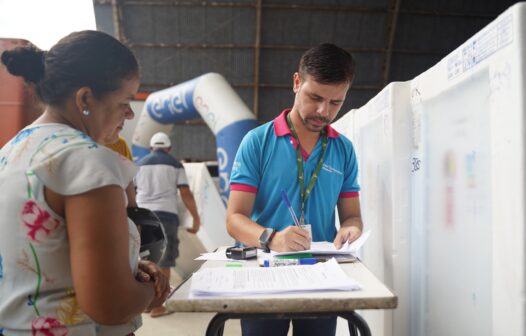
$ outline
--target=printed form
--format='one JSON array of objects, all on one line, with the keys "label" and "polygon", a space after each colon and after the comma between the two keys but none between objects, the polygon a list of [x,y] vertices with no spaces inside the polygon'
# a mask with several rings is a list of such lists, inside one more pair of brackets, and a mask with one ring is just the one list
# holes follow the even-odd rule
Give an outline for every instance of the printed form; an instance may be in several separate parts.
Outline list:
[{"label": "printed form", "polygon": [[341,291],[358,290],[362,287],[347,275],[333,258],[325,263],[318,263],[314,265],[273,267],[264,268],[258,267],[224,268],[206,268],[198,271],[192,276],[191,293],[195,296],[239,296],[249,294],[265,294],[289,292],[322,291],[336,290]]},{"label": "printed form", "polygon": [[289,255],[309,253],[319,255],[344,255],[353,254],[360,250],[370,236],[371,231],[369,230],[361,235],[358,239],[351,243],[346,242],[340,249],[336,249],[336,248],[333,242],[322,241],[320,242],[312,242],[310,250],[305,250],[293,252],[279,252],[271,251],[272,256]]}]

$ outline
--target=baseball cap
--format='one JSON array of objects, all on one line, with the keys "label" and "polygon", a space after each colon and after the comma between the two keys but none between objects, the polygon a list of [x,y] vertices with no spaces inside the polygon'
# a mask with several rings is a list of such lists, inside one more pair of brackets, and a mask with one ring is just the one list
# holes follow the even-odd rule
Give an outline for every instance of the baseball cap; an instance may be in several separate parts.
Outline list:
[{"label": "baseball cap", "polygon": [[150,147],[155,148],[166,148],[171,147],[171,143],[170,139],[167,134],[166,134],[162,132],[158,132],[153,135],[150,140]]}]

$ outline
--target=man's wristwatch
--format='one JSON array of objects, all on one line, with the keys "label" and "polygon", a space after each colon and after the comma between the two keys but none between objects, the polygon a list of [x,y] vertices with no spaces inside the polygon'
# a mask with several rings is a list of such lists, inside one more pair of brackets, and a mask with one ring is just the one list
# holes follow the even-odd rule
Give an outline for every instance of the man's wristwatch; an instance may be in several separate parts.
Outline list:
[{"label": "man's wristwatch", "polygon": [[262,249],[266,252],[270,252],[270,250],[269,245],[274,236],[276,232],[276,230],[272,228],[265,228],[265,229],[259,238],[259,242]]}]

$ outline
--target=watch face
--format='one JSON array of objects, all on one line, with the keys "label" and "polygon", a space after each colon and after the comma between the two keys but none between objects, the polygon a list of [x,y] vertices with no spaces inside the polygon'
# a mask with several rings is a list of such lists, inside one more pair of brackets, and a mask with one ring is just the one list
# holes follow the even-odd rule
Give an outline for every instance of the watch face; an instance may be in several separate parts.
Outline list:
[{"label": "watch face", "polygon": [[266,228],[262,233],[259,238],[259,242],[261,246],[262,249],[266,252],[270,252],[270,250],[268,246],[270,244],[270,240],[272,239],[273,234],[275,231],[274,229],[270,228]]},{"label": "watch face", "polygon": [[259,238],[259,240],[260,244],[265,245],[266,245],[268,241],[271,234],[271,231],[269,231],[273,229],[265,229]]}]

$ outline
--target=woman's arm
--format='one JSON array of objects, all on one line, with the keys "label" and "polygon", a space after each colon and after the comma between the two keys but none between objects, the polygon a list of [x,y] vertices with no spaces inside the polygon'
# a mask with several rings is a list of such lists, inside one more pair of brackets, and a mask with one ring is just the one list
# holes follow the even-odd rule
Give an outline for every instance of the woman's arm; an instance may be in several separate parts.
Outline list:
[{"label": "woman's arm", "polygon": [[[153,282],[141,283],[135,279],[129,264],[129,254],[128,250],[129,236],[124,199],[122,188],[115,186],[107,186],[78,195],[64,197],[64,213],[67,225],[70,244],[70,258],[73,283],[79,305],[86,314],[95,321],[101,324],[111,325],[125,323],[141,313],[154,300],[154,287]],[[158,301],[165,298],[156,297]]]}]

